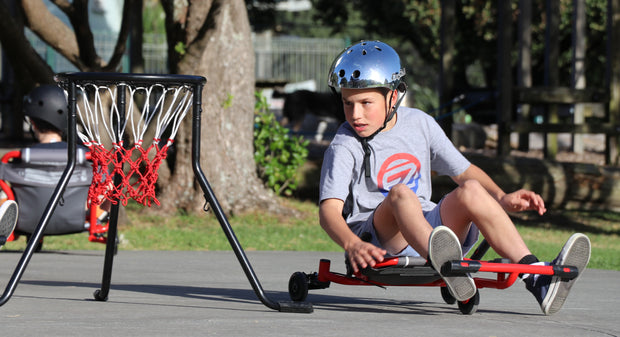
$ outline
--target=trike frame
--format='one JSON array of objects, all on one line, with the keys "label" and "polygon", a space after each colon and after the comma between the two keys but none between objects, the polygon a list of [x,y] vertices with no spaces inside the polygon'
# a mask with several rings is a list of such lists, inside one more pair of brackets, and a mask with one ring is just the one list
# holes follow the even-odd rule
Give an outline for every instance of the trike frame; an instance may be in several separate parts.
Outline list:
[{"label": "trike frame", "polygon": [[[354,273],[348,265],[346,274],[331,271],[331,261],[327,259],[320,259],[318,272],[307,274],[303,272],[294,272],[289,280],[289,294],[292,300],[301,302],[306,300],[309,290],[328,288],[331,283],[356,286],[376,286],[380,287],[399,286],[411,286],[440,287],[442,297],[447,304],[453,304],[457,302],[455,298],[451,295],[438,272],[423,257],[391,257],[375,265]],[[575,266],[553,265],[531,265],[511,263],[506,259],[497,259],[489,261],[481,261],[483,256],[490,247],[484,239],[469,259],[448,261],[442,265],[441,270],[442,274],[448,276],[464,276],[469,274],[473,277],[477,290],[473,297],[465,301],[458,301],[458,307],[462,314],[474,314],[478,307],[480,295],[478,289],[484,288],[505,289],[513,285],[521,273],[558,276],[563,279],[573,279],[577,277],[579,272]],[[487,276],[478,274],[485,272]],[[495,274],[495,278],[488,276]]]}]

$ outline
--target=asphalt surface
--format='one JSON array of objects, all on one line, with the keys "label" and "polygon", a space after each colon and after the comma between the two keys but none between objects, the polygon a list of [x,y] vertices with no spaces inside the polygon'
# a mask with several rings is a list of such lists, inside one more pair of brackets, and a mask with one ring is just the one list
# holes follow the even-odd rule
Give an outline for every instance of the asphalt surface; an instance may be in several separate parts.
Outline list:
[{"label": "asphalt surface", "polygon": [[[620,303],[620,272],[588,269],[575,285],[562,310],[553,316],[543,316],[534,298],[525,289],[521,281],[504,290],[482,288],[478,311],[472,315],[462,315],[456,306],[444,303],[437,287],[391,287],[384,289],[372,286],[348,286],[333,284],[327,289],[311,290],[307,300],[313,303],[313,313],[292,313],[275,311],[264,306],[257,298],[232,251],[198,252],[158,251],[120,251],[115,259],[111,290],[107,302],[94,301],[92,294],[100,286],[104,253],[100,251],[84,251],[44,252],[34,254],[12,298],[0,308],[0,336],[7,336],[422,336],[620,336],[620,322],[617,308]],[[332,271],[344,272],[343,253],[307,252],[247,252],[248,258],[267,296],[274,301],[289,301],[287,286],[289,277],[296,271],[313,272],[318,270],[319,259],[327,258],[332,260]],[[4,290],[21,256],[21,252],[1,251],[0,256],[0,285]]]}]

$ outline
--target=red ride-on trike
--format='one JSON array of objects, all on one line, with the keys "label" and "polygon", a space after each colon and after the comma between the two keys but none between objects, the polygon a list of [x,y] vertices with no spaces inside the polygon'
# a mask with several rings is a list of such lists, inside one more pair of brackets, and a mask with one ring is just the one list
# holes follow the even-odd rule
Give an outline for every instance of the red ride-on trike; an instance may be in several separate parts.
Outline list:
[{"label": "red ride-on trike", "polygon": [[[3,198],[17,201],[19,209],[18,221],[14,232],[8,237],[7,242],[17,240],[22,234],[29,240],[38,223],[63,171],[67,161],[67,148],[39,148],[33,147],[7,153],[2,157],[0,167],[0,187],[4,194]],[[78,162],[60,202],[52,216],[43,235],[60,235],[84,232],[88,232],[88,240],[92,242],[106,243],[106,236],[108,228],[106,213],[93,204],[86,210],[86,203],[89,187],[92,181],[92,169],[88,160],[89,154],[80,148],[77,155]],[[38,252],[42,247],[43,239],[40,239],[36,249]]]},{"label": "red ride-on trike", "polygon": [[[371,268],[367,268],[354,274],[347,261],[347,270],[346,274],[337,273],[330,270],[330,261],[326,259],[320,260],[318,272],[309,274],[302,272],[296,272],[291,276],[288,287],[290,298],[294,301],[305,301],[310,289],[324,289],[329,287],[331,282],[344,285],[373,286],[385,287],[390,286],[419,286],[440,287],[442,297],[447,304],[453,304],[457,302],[455,298],[451,295],[440,276],[423,257],[397,257],[389,258]],[[469,259],[459,260],[446,262],[441,268],[444,275],[455,276],[470,274],[474,279],[477,288],[487,288],[504,289],[510,287],[516,280],[519,274],[524,273],[558,276],[567,279],[572,279],[578,276],[578,269],[573,266],[539,266],[508,263],[507,259],[498,259],[491,261],[480,261],[490,246],[484,239]],[[473,314],[477,310],[480,296],[477,290],[475,295],[467,301],[458,302],[458,307],[463,314]],[[477,276],[477,272],[487,272],[487,276],[494,274],[496,278]]]}]

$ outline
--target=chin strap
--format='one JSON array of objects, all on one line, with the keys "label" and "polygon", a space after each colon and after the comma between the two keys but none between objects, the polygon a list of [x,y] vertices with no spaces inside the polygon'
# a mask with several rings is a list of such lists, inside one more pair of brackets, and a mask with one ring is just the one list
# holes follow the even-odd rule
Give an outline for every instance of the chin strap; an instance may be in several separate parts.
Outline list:
[{"label": "chin strap", "polygon": [[375,135],[371,135],[373,136],[362,138],[361,141],[364,153],[364,158],[363,167],[365,172],[365,176],[366,178],[370,178],[370,147],[368,143],[368,141],[372,139]]}]

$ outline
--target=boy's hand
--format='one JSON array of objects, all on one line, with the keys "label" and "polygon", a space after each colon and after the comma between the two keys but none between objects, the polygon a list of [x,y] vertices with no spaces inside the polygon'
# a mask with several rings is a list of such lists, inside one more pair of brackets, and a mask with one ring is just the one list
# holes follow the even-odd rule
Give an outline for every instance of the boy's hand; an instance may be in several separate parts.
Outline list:
[{"label": "boy's hand", "polygon": [[537,211],[539,215],[545,214],[546,210],[542,197],[532,191],[522,189],[508,194],[506,194],[501,198],[500,203],[505,210],[509,212],[516,212],[528,210],[532,210]]},{"label": "boy's hand", "polygon": [[354,272],[357,273],[361,269],[368,267],[374,267],[378,262],[382,262],[386,253],[388,253],[383,249],[379,248],[370,243],[359,240],[346,249],[347,255],[352,267]]}]

